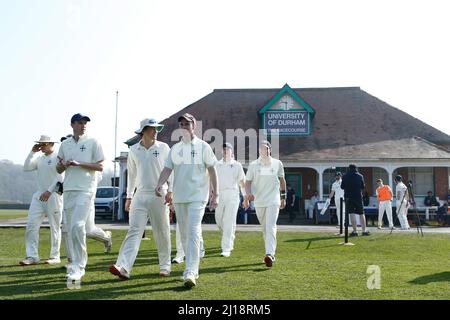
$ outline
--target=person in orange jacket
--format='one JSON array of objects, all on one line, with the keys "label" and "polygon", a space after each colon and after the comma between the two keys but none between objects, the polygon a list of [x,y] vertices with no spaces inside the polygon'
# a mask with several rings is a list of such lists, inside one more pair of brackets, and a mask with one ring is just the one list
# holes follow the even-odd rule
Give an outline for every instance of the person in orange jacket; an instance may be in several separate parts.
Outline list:
[{"label": "person in orange jacket", "polygon": [[389,185],[384,185],[382,179],[377,179],[376,181],[377,185],[376,194],[377,195],[379,212],[378,217],[378,229],[382,229],[384,212],[386,212],[389,224],[389,229],[394,229],[393,221],[392,216],[392,204],[393,194],[392,190]]}]

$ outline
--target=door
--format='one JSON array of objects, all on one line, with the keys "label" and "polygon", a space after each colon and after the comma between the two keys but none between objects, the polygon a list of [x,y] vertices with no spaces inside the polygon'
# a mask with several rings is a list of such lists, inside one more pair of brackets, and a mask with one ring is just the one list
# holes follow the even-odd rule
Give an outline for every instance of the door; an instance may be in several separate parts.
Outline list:
[{"label": "door", "polygon": [[300,173],[286,173],[285,175],[286,183],[291,185],[295,192],[296,199],[295,200],[294,209],[295,211],[299,211],[299,205],[302,193],[302,188],[301,190],[302,182],[301,184],[302,178]]}]

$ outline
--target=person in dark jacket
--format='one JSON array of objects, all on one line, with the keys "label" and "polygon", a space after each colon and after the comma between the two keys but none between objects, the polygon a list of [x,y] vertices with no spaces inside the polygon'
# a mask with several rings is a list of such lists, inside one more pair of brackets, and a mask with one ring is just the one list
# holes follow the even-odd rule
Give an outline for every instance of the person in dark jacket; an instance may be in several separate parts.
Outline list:
[{"label": "person in dark jacket", "polygon": [[424,200],[424,205],[428,207],[435,206],[440,206],[440,204],[436,198],[433,194],[432,191],[428,191],[427,195]]},{"label": "person in dark jacket", "polygon": [[[363,191],[365,187],[364,178],[358,171],[356,165],[350,164],[348,168],[348,172],[343,176],[342,180],[341,187],[344,191],[345,205],[346,209],[349,214],[357,214],[360,216],[360,220],[362,229],[362,236],[368,236],[370,231],[366,231],[366,221],[364,213],[363,198]],[[351,219],[353,231],[349,236],[358,236],[357,229],[356,220],[354,215],[352,215]]]}]

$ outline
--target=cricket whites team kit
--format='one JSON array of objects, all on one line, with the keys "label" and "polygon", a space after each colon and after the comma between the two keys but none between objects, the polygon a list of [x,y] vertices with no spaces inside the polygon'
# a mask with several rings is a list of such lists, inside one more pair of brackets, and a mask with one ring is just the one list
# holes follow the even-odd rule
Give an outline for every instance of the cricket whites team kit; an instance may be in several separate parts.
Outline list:
[{"label": "cricket whites team kit", "polygon": [[[71,249],[71,262],[68,277],[69,280],[79,280],[84,275],[88,257],[86,243],[86,226],[91,210],[93,198],[95,195],[97,183],[96,171],[85,169],[79,166],[70,166],[65,170],[64,187],[64,207],[65,221],[66,225],[64,229],[67,233],[68,244]],[[83,163],[96,163],[104,160],[104,157],[101,145],[96,139],[83,135],[77,141],[72,137],[63,141],[59,150],[58,156],[65,160],[74,160]]]},{"label": "cricket whites team kit", "polygon": [[[39,229],[46,215],[50,226],[51,244],[50,258],[46,262],[50,264],[59,263],[60,259],[61,228],[62,212],[62,196],[56,192],[57,184],[62,181],[62,175],[57,173],[56,166],[58,162],[56,153],[54,152],[49,155],[41,154],[34,152],[30,152],[24,163],[24,171],[37,171],[37,177],[38,189],[33,195],[29,210],[25,236],[26,240],[26,259],[20,262],[22,265],[35,264],[40,261],[38,250],[39,244]],[[47,191],[52,194],[47,201],[41,201],[40,196]]]}]

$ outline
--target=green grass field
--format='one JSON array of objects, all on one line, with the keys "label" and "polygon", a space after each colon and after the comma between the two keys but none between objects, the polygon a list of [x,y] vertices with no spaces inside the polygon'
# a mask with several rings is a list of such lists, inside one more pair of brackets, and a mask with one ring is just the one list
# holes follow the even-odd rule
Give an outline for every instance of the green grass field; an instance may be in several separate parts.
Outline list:
[{"label": "green grass field", "polygon": [[[350,238],[356,245],[352,247],[338,246],[341,239],[326,233],[306,233],[278,232],[277,262],[269,269],[262,262],[264,248],[261,234],[257,232],[237,232],[235,250],[230,258],[220,258],[220,238],[218,232],[204,232],[207,254],[201,263],[199,285],[191,290],[184,289],[180,280],[185,265],[173,265],[172,276],[165,278],[158,277],[157,255],[154,241],[142,241],[141,248],[129,281],[120,281],[107,271],[110,264],[114,263],[126,231],[113,231],[113,251],[109,254],[103,254],[103,244],[88,239],[89,260],[80,290],[70,290],[66,288],[65,271],[59,266],[41,265],[22,267],[16,264],[25,256],[24,229],[2,228],[0,232],[0,299],[201,299],[234,299],[243,300],[268,299],[450,299],[450,266],[449,259],[450,235],[425,234],[423,238],[415,234],[375,234],[369,237]],[[368,265],[379,265],[381,272],[381,289],[367,290]],[[49,252],[49,229],[42,229],[40,250],[41,259],[46,259]],[[149,231],[145,234],[151,238],[153,234]]]},{"label": "green grass field", "polygon": [[[103,244],[88,239],[89,258],[88,266],[79,290],[66,288],[65,271],[59,266],[41,265],[22,267],[16,264],[25,256],[24,229],[2,228],[0,232],[0,299],[201,299],[235,299],[242,300],[267,299],[450,299],[450,266],[449,259],[450,239],[449,235],[426,234],[423,238],[415,234],[375,234],[369,237],[350,238],[356,246],[346,248],[337,244],[342,240],[328,233],[308,233],[278,232],[278,242],[277,261],[271,269],[267,268],[262,262],[264,252],[262,236],[257,232],[237,232],[235,250],[230,258],[220,258],[220,240],[218,232],[204,232],[207,254],[201,263],[199,284],[191,290],[184,289],[180,280],[185,265],[174,265],[171,277],[160,278],[154,241],[142,241],[141,248],[129,281],[120,281],[107,271],[110,264],[114,263],[126,231],[113,231],[113,251],[109,254],[103,254]],[[369,265],[379,265],[381,272],[381,289],[368,290],[367,285],[367,269]],[[47,258],[49,251],[49,229],[42,229],[40,250],[41,259]],[[152,237],[150,230],[145,235]]]},{"label": "green grass field", "polygon": [[23,218],[27,217],[28,213],[28,210],[24,210],[0,209],[0,221],[2,220],[6,220],[19,218]]}]

